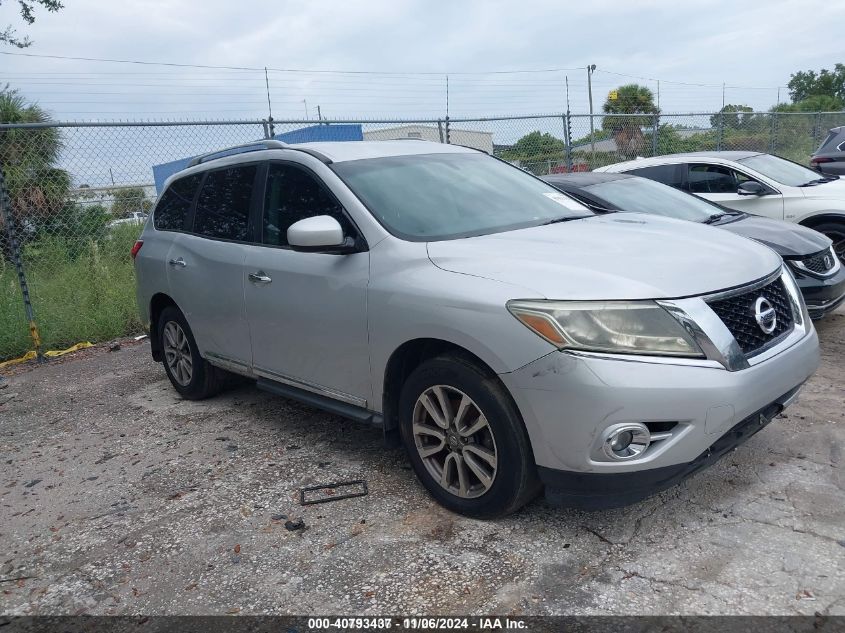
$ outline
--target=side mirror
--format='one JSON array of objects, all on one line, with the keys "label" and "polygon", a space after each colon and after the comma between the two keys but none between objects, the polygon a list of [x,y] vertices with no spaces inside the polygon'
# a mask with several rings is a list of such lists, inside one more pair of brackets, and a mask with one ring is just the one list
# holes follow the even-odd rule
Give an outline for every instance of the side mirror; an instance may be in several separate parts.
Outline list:
[{"label": "side mirror", "polygon": [[752,195],[759,196],[766,195],[768,191],[766,187],[760,183],[755,181],[747,181],[740,184],[737,189],[737,194],[742,195]]},{"label": "side mirror", "polygon": [[306,252],[318,252],[340,254],[353,252],[357,250],[354,238],[344,236],[342,227],[336,219],[330,216],[323,215],[303,219],[291,225],[287,231],[287,242],[294,250]]}]

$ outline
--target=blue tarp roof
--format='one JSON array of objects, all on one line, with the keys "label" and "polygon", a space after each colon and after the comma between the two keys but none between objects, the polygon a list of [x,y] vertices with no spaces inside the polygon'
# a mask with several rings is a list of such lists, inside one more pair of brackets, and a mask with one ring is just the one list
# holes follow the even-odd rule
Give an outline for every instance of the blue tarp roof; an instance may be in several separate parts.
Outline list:
[{"label": "blue tarp roof", "polygon": [[[292,144],[323,141],[360,141],[364,139],[361,124],[323,124],[303,128],[275,135],[273,139]],[[157,195],[161,193],[165,182],[171,175],[185,168],[194,156],[188,157],[157,165],[152,166],[155,186]],[[220,155],[226,155],[222,151]]]}]

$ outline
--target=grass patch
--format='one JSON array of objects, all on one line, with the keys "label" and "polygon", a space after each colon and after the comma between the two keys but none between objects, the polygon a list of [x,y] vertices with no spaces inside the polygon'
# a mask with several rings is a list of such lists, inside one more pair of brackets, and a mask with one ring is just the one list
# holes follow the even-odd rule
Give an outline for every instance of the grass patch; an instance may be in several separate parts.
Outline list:
[{"label": "grass patch", "polygon": [[[44,349],[61,349],[81,341],[97,342],[139,332],[142,326],[137,312],[134,269],[129,252],[140,231],[140,226],[125,225],[116,227],[101,240],[48,238],[25,245],[23,254],[24,264],[37,324],[41,334]],[[0,262],[0,360],[20,356],[32,347],[16,272],[12,263]]]}]

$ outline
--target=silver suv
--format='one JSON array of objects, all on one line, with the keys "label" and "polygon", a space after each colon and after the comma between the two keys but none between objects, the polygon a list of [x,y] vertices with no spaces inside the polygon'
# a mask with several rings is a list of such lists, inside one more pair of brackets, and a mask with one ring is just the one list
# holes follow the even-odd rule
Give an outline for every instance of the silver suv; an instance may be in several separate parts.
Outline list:
[{"label": "silver suv", "polygon": [[414,141],[285,144],[270,141],[195,159],[190,167],[170,178],[134,250],[140,313],[149,326],[154,360],[161,361],[176,391],[195,400],[215,394],[232,373],[255,380],[260,388],[372,424],[401,437],[416,474],[433,496],[451,510],[479,518],[500,517],[521,507],[543,488],[552,502],[585,507],[607,507],[637,501],[704,467],[764,426],[790,402],[818,365],[818,340],[794,280],[777,254],[762,245],[711,227],[636,213],[600,216],[535,177],[483,153],[457,146]]}]

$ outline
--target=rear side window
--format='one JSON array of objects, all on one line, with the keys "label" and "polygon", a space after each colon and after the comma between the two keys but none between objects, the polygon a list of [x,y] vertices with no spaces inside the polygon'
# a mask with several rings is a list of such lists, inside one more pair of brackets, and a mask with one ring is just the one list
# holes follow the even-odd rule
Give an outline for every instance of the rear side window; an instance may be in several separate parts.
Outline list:
[{"label": "rear side window", "polygon": [[185,221],[201,178],[202,174],[194,174],[174,181],[163,194],[154,212],[154,227],[159,230],[171,230],[180,231],[184,229]]},{"label": "rear side window", "polygon": [[269,168],[263,217],[263,244],[277,246],[288,246],[287,230],[293,223],[306,218],[321,215],[328,215],[334,218],[340,223],[345,235],[351,235],[355,232],[340,204],[321,182],[309,173],[293,166],[280,164],[271,164]]},{"label": "rear side window", "polygon": [[683,186],[681,171],[678,167],[678,165],[662,165],[645,167],[626,171],[625,173],[642,177],[657,181],[667,185],[679,188]]},{"label": "rear side window", "polygon": [[249,241],[249,221],[250,207],[257,166],[247,165],[212,171],[208,173],[199,194],[195,215],[193,232],[206,237],[238,241]]},{"label": "rear side window", "polygon": [[832,149],[835,144],[834,142],[839,135],[835,132],[829,132],[827,136],[820,145],[817,151],[819,152],[826,149]]}]

